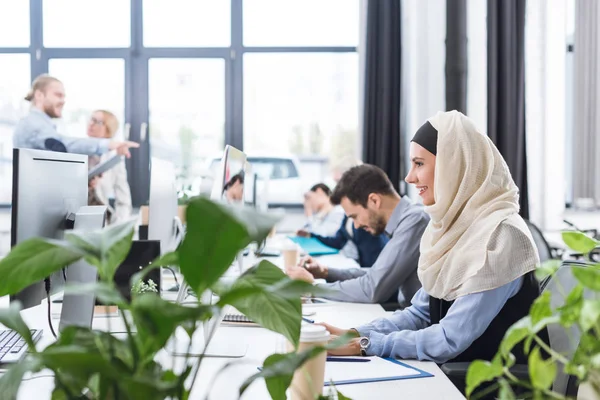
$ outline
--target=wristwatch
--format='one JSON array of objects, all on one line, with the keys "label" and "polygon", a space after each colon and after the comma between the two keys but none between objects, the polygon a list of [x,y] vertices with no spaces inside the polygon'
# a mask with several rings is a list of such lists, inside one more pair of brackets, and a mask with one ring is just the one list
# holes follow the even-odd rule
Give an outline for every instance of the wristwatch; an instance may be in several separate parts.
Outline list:
[{"label": "wristwatch", "polygon": [[366,351],[370,345],[370,339],[367,337],[361,337],[359,341],[360,349],[362,357],[363,356],[367,356]]}]

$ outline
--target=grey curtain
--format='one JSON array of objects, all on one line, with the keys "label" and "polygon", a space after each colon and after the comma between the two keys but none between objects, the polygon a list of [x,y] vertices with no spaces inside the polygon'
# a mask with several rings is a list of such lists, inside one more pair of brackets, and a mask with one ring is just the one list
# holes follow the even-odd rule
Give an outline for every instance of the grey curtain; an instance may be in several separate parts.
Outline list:
[{"label": "grey curtain", "polygon": [[525,20],[526,0],[488,0],[488,12],[487,16],[488,70],[487,86],[488,92],[488,135],[492,139],[507,163],[514,180],[520,191],[520,197],[521,217],[528,219],[529,215],[527,177],[526,141],[525,120],[525,67],[524,58],[525,36]]},{"label": "grey curtain", "polygon": [[446,56],[445,75],[446,79],[445,83],[446,111],[456,110],[468,115],[467,110],[467,73],[468,69],[467,34],[467,4],[466,0],[446,0]]},{"label": "grey curtain", "polygon": [[582,199],[592,199],[596,205],[600,205],[600,80],[600,28],[600,5],[598,0],[576,0],[574,54],[574,103],[573,158],[573,195],[575,202]]},{"label": "grey curtain", "polygon": [[400,132],[401,82],[401,2],[397,0],[369,0],[367,7],[365,77],[364,88],[363,135],[363,161],[380,167],[386,172],[397,191],[402,178],[400,168],[403,163]]}]

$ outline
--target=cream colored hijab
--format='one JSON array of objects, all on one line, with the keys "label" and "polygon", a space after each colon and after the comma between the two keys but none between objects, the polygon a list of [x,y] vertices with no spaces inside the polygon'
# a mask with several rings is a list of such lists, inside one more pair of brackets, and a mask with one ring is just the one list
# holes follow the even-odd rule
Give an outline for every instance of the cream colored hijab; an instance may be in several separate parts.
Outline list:
[{"label": "cream colored hijab", "polygon": [[[535,246],[525,222],[519,216],[518,190],[502,157],[492,141],[478,130],[469,118],[457,111],[438,113],[428,121],[438,132],[434,187],[435,204],[425,208],[431,219],[422,237],[420,248],[418,275],[426,292],[431,296],[450,301],[468,294],[494,289],[510,282],[535,268],[538,258]],[[512,227],[498,237],[499,226],[503,221]]]}]

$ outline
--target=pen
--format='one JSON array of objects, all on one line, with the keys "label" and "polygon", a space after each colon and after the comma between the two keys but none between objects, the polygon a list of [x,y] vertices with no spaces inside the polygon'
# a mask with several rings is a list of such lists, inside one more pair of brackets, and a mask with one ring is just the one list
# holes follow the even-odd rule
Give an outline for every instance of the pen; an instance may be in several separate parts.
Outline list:
[{"label": "pen", "polygon": [[302,317],[302,321],[303,320],[306,322],[313,324],[314,322],[315,321],[304,317]]},{"label": "pen", "polygon": [[372,360],[365,358],[356,358],[336,357],[327,357],[326,361],[331,362],[369,362]]}]

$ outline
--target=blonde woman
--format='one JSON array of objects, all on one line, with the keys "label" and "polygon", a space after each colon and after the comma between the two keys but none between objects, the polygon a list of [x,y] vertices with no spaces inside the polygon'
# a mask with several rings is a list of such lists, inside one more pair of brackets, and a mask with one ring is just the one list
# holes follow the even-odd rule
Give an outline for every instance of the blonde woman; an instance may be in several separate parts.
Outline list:
[{"label": "blonde woman", "polygon": [[[109,207],[110,217],[110,223],[121,222],[130,217],[132,210],[132,204],[130,188],[128,183],[125,163],[124,161],[119,164],[105,173],[98,179],[94,179],[90,184],[90,204],[96,204],[100,203]],[[97,110],[93,112],[88,124],[87,135],[94,138],[103,138],[112,139],[119,128],[119,124],[118,120],[114,114],[105,110]],[[99,157],[95,156],[90,156],[90,168],[112,157],[115,153],[111,152],[103,155]],[[115,200],[114,208],[110,207],[109,200],[113,196]]]}]

